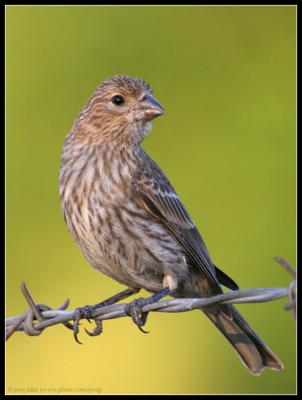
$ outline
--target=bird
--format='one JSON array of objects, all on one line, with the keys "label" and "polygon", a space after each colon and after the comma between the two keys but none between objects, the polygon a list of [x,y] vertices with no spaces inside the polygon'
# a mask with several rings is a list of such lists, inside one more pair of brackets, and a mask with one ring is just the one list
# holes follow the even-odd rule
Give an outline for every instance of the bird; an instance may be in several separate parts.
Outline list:
[{"label": "bird", "polygon": [[[142,147],[142,142],[151,130],[153,120],[165,113],[164,109],[153,94],[151,87],[143,78],[116,75],[106,79],[99,85],[75,120],[71,129],[64,141],[61,159],[59,182],[59,193],[62,211],[68,230],[92,267],[124,285],[128,289],[97,305],[108,305],[127,297],[143,289],[151,293],[151,297],[135,299],[125,306],[125,311],[142,331],[148,314],[141,311],[142,307],[166,296],[177,298],[209,297],[223,293],[222,287],[238,291],[238,284],[214,264],[195,223],[163,171]],[[230,343],[246,368],[254,375],[258,375],[266,368],[281,370],[283,363],[253,330],[235,307],[229,304],[222,304],[201,309]],[[86,306],[86,313],[79,309],[77,321],[93,309]],[[77,340],[78,327],[76,326],[73,332]],[[102,327],[98,327],[93,334],[99,334]]]}]

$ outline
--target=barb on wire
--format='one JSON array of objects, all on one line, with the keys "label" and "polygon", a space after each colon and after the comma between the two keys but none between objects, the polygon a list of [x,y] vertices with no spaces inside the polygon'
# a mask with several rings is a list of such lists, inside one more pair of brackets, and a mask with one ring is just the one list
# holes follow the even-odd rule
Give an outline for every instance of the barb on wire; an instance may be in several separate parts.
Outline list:
[{"label": "barb on wire", "polygon": [[[291,275],[293,279],[288,288],[265,288],[249,289],[233,291],[205,298],[180,298],[162,301],[146,305],[142,308],[142,312],[184,312],[216,304],[229,303],[258,303],[265,302],[287,297],[288,301],[284,308],[286,310],[292,310],[294,318],[296,320],[296,272],[285,260],[280,257],[274,257],[274,260],[286,270]],[[23,331],[28,335],[33,336],[40,335],[45,328],[59,324],[62,324],[68,328],[73,330],[74,325],[68,321],[74,321],[75,317],[75,310],[66,310],[69,304],[69,299],[65,300],[61,306],[55,309],[43,304],[36,304],[25,284],[22,282],[21,289],[29,306],[28,310],[19,316],[6,319],[6,341],[15,331]],[[125,312],[125,304],[112,304],[101,306],[90,313],[89,318],[95,321],[97,327],[97,331],[101,333],[102,321],[110,319],[119,318],[127,316]],[[92,336],[96,335],[85,331]]]}]

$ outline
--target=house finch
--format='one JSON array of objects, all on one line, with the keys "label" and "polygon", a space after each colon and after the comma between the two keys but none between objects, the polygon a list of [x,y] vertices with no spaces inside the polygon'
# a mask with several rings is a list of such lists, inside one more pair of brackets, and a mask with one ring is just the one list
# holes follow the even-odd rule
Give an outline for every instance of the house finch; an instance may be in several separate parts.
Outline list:
[{"label": "house finch", "polygon": [[[78,116],[64,142],[60,174],[60,197],[65,220],[71,234],[92,266],[130,288],[108,301],[114,302],[135,292],[142,288],[155,294],[149,298],[135,300],[126,306],[126,311],[140,328],[145,324],[146,316],[141,310],[142,306],[168,295],[175,297],[200,297],[216,295],[222,293],[220,284],[233,290],[239,289],[235,282],[214,265],[205,244],[188,212],[177,195],[168,179],[157,165],[141,147],[141,143],[151,129],[151,120],[165,112],[153,95],[150,86],[143,79],[124,76],[114,76],[103,82],[97,89]],[[256,334],[232,305],[216,305],[202,310],[230,342],[246,367],[254,374],[259,374],[264,367],[280,370],[283,366],[281,361]]]}]

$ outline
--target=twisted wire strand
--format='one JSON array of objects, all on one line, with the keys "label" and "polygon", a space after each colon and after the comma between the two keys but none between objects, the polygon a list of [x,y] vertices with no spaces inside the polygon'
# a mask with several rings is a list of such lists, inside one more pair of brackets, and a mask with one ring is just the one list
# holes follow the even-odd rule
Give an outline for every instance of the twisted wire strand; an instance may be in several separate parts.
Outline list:
[{"label": "twisted wire strand", "polygon": [[[292,310],[294,318],[296,320],[296,272],[285,260],[280,257],[274,257],[275,261],[280,265],[291,275],[293,279],[288,288],[262,288],[238,290],[204,298],[179,298],[170,300],[166,300],[151,304],[145,305],[142,309],[143,312],[185,312],[205,307],[226,303],[236,304],[251,303],[259,303],[271,301],[287,297],[289,302],[284,306],[284,310]],[[59,324],[62,324],[71,330],[73,325],[68,321],[74,321],[75,310],[66,310],[69,304],[69,299],[65,300],[61,306],[55,309],[43,304],[36,304],[25,284],[26,283],[22,283],[21,288],[23,294],[30,308],[19,316],[6,319],[6,341],[15,331],[24,331],[27,335],[32,336],[40,335],[45,328]],[[95,309],[91,314],[91,319],[96,322],[128,316],[124,311],[126,304],[114,304]]]}]

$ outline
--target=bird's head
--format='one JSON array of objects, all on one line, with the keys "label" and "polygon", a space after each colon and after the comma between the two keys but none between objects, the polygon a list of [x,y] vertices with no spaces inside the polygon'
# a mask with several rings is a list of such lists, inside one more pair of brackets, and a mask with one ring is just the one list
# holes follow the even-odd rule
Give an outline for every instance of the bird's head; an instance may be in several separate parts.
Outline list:
[{"label": "bird's head", "polygon": [[99,143],[106,142],[128,145],[130,146],[141,142],[151,128],[151,122],[154,118],[163,114],[164,110],[158,101],[153,97],[150,85],[140,78],[117,75],[107,79],[99,86],[79,115],[72,132],[73,139],[82,140],[92,140]]}]

